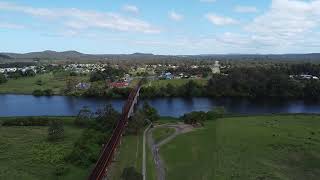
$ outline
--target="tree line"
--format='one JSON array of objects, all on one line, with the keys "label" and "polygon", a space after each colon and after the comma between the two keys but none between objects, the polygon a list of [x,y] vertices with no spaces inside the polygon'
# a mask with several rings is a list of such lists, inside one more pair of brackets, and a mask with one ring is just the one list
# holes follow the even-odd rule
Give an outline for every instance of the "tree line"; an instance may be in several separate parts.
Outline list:
[{"label": "tree line", "polygon": [[307,74],[318,75],[320,72],[320,66],[316,65],[308,66],[295,65],[290,68],[286,66],[282,67],[274,67],[270,68],[258,67],[250,67],[232,68],[227,71],[226,74],[219,74],[213,75],[205,85],[198,83],[194,80],[191,80],[187,83],[183,85],[177,86],[171,84],[161,87],[147,86],[142,88],[141,93],[142,97],[148,98],[159,97],[197,97],[201,96],[210,97],[232,97],[255,98],[259,99],[266,98],[297,99],[316,100],[320,100],[320,81],[315,79],[305,80],[299,80],[288,77],[291,74],[301,74],[304,72],[310,72]]}]

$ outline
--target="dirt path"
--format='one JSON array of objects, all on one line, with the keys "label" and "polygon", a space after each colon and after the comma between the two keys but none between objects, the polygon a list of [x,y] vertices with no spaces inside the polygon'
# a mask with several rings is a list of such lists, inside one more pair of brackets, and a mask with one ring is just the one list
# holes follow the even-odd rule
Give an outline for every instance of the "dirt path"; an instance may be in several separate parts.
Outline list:
[{"label": "dirt path", "polygon": [[[181,123],[177,124],[167,124],[156,126],[148,131],[147,134],[147,142],[153,156],[153,159],[156,166],[156,170],[157,178],[159,180],[165,180],[165,165],[163,161],[160,156],[159,151],[160,147],[174,139],[174,138],[180,134],[192,131],[192,126]],[[171,135],[157,144],[156,145],[153,138],[152,137],[152,133],[154,129],[161,128],[161,127],[170,128],[176,129],[175,130],[175,132]]]}]

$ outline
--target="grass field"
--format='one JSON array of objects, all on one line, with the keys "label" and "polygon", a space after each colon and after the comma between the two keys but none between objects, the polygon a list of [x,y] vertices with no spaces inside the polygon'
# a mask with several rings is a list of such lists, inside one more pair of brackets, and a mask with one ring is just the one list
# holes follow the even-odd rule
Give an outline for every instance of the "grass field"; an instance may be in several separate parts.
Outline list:
[{"label": "grass field", "polygon": [[141,173],[142,163],[142,151],[143,139],[142,135],[138,136],[133,136],[129,135],[131,136],[124,136],[121,144],[118,151],[117,152],[115,157],[115,161],[112,164],[111,169],[109,175],[110,180],[120,180],[123,169],[129,167],[133,167],[140,173]]},{"label": "grass field", "polygon": [[158,128],[154,130],[153,129],[152,136],[156,144],[160,142],[165,139],[171,135],[175,132],[175,130],[171,128],[160,127]]},{"label": "grass field", "polygon": [[[26,77],[15,79],[9,79],[8,83],[0,84],[0,93],[5,94],[3,93],[18,94],[31,94],[35,90],[42,90],[49,89],[53,90],[54,94],[61,94],[62,90],[65,88],[66,84],[65,78],[56,76],[52,73],[46,73],[48,74],[43,74],[37,75],[33,77]],[[43,85],[40,86],[35,83],[39,80],[43,81]],[[89,78],[84,76],[85,77],[76,77],[80,80],[86,80]]]},{"label": "grass field", "polygon": [[[56,117],[53,119],[60,119],[65,121],[64,130],[65,128],[65,137],[63,141],[53,143],[47,141],[47,127],[8,127],[0,126],[0,179],[14,180],[17,179],[31,180],[54,179],[85,179],[88,174],[88,169],[77,168],[69,164],[66,164],[63,158],[67,154],[72,150],[73,144],[80,135],[82,130],[71,125],[73,118],[66,118]],[[57,177],[55,174],[56,166],[62,165],[69,168],[69,170],[65,176]],[[11,119],[9,118],[0,118],[0,122],[5,119]]]},{"label": "grass field", "polygon": [[320,116],[304,115],[275,115],[271,116],[237,117],[220,119],[216,121],[208,121],[203,128],[179,136],[169,143],[163,146],[160,150],[161,155],[165,161],[168,180],[195,180],[227,179],[246,180],[254,179],[261,180],[317,180],[320,176]]}]

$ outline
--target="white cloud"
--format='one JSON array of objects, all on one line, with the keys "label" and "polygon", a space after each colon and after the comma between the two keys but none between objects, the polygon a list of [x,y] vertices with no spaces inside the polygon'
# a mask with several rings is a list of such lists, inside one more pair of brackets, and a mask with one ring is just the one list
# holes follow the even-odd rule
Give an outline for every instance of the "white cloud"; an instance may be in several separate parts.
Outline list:
[{"label": "white cloud", "polygon": [[209,20],[209,21],[215,25],[219,26],[230,25],[238,24],[238,21],[232,18],[228,17],[221,16],[211,13],[208,14],[204,16]]},{"label": "white cloud", "polygon": [[122,9],[127,12],[137,14],[139,13],[139,8],[137,6],[131,5],[125,5],[125,7],[124,5]]},{"label": "white cloud", "polygon": [[258,9],[256,7],[252,6],[237,6],[234,8],[235,12],[242,13],[257,13],[258,11]]},{"label": "white cloud", "polygon": [[217,1],[215,0],[200,0],[200,2],[208,3],[212,3]]},{"label": "white cloud", "polygon": [[61,23],[65,26],[75,29],[85,29],[96,28],[113,30],[120,31],[136,32],[147,33],[160,33],[160,29],[143,20],[131,17],[127,17],[116,13],[94,11],[82,10],[74,8],[66,9],[59,9],[37,8],[27,6],[23,6],[11,3],[4,2],[0,2],[0,10],[12,11],[22,13],[33,16],[47,19],[52,20],[56,20],[57,23]]},{"label": "white cloud", "polygon": [[175,21],[179,21],[183,20],[184,16],[174,11],[170,11],[169,14],[169,18]]},{"label": "white cloud", "polygon": [[263,39],[278,45],[293,45],[298,43],[299,39],[307,39],[312,33],[316,32],[315,28],[319,27],[320,11],[320,0],[316,0],[308,2],[307,1],[289,0],[273,0],[271,7],[266,13],[255,18],[250,24],[245,27],[245,30],[252,33],[256,39],[264,40]]}]

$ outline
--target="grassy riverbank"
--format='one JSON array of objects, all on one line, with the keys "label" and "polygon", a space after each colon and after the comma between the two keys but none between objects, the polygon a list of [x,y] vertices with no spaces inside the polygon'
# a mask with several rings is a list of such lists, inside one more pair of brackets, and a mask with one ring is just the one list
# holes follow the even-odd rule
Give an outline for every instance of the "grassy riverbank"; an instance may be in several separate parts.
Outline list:
[{"label": "grassy riverbank", "polygon": [[306,115],[271,115],[269,116],[260,116],[238,117],[227,118],[206,122],[205,127],[186,134],[181,135],[161,148],[160,152],[166,164],[167,178],[169,180],[185,179],[186,180],[201,179],[205,180],[214,179],[284,179],[298,180],[305,179],[316,180],[320,175],[320,116]]},{"label": "grassy riverbank", "polygon": [[[72,166],[71,164],[65,164],[64,158],[72,149],[74,143],[80,136],[83,130],[72,125],[74,117],[49,117],[52,119],[60,120],[64,122],[65,137],[63,140],[56,142],[48,142],[47,137],[48,127],[32,126],[0,126],[0,179],[22,179],[26,180],[49,179],[85,179],[88,174],[88,169],[84,169]],[[57,177],[56,170],[58,165],[63,165],[69,169],[67,173],[61,177]],[[0,123],[5,120],[15,119],[13,118],[0,118]]]}]

